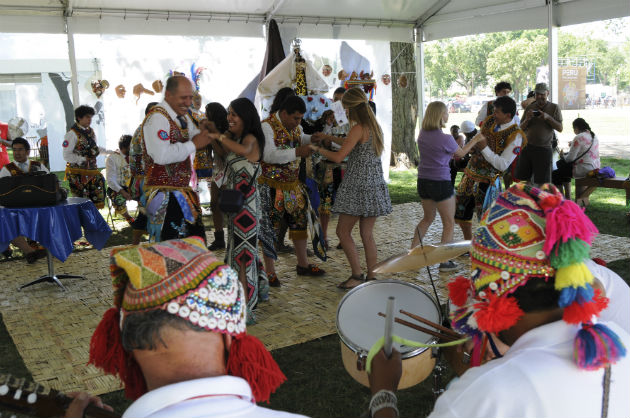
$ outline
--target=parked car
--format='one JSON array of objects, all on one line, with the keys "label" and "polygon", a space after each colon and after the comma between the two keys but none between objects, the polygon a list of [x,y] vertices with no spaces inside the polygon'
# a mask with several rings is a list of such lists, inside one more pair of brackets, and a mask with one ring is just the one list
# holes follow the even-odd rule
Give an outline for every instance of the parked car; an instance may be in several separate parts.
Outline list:
[{"label": "parked car", "polygon": [[452,113],[460,113],[471,112],[471,108],[470,104],[467,103],[462,101],[454,101],[449,104],[449,112]]}]

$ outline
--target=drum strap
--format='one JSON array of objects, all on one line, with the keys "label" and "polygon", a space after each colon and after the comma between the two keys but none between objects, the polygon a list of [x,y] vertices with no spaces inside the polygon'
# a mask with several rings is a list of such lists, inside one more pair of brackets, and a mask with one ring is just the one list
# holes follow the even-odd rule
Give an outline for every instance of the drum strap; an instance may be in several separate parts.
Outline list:
[{"label": "drum strap", "polygon": [[495,344],[493,339],[489,333],[487,332],[486,331],[486,335],[490,344],[490,346],[494,355],[495,355],[495,358],[500,358],[504,356],[499,352],[499,351]]}]

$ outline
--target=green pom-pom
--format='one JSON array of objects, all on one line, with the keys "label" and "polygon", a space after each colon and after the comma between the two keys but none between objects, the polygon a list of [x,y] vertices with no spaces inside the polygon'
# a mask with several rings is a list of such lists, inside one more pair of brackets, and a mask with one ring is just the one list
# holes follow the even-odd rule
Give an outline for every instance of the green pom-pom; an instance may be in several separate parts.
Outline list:
[{"label": "green pom-pom", "polygon": [[590,246],[584,241],[580,239],[570,239],[563,243],[556,243],[550,255],[550,264],[556,269],[569,266],[581,262],[589,257]]}]

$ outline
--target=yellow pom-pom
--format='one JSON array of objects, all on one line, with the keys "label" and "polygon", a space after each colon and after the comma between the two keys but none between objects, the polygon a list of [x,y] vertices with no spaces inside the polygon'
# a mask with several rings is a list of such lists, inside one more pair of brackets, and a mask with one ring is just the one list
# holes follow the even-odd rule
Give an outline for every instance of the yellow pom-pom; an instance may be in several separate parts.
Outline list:
[{"label": "yellow pom-pom", "polygon": [[584,263],[580,262],[564,267],[559,268],[556,270],[555,281],[555,289],[560,290],[567,287],[584,287],[587,283],[589,284],[593,282],[593,275]]}]

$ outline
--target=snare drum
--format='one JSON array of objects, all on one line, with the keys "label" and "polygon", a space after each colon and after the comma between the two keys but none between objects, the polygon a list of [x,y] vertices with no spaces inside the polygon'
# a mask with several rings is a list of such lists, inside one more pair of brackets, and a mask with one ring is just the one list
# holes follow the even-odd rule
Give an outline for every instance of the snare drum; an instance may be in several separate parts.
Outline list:
[{"label": "snare drum", "polygon": [[[369,387],[368,377],[364,367],[369,349],[380,338],[384,336],[385,318],[378,315],[379,311],[385,313],[388,296],[395,296],[395,316],[401,317],[400,308],[436,323],[441,323],[441,316],[439,305],[423,288],[413,284],[396,280],[371,281],[356,287],[347,293],[340,302],[337,311],[336,325],[341,341],[342,358],[345,369],[357,382]],[[402,361],[402,375],[398,388],[403,389],[419,383],[429,376],[435,365],[435,360],[430,349],[425,347],[420,348],[404,346],[394,342],[393,347],[401,353]],[[394,322],[393,334],[405,339],[428,344],[438,342],[435,337]]]}]

